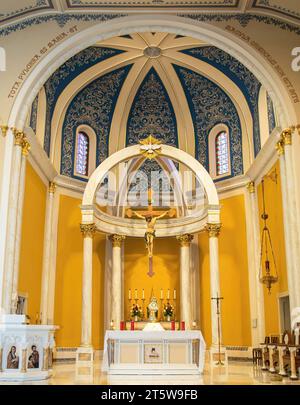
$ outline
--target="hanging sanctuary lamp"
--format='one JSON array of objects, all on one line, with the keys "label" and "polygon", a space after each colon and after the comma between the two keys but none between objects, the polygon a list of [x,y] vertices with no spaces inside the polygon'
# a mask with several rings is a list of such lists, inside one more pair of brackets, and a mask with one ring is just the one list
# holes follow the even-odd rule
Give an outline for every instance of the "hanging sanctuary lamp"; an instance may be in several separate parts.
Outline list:
[{"label": "hanging sanctuary lamp", "polygon": [[[264,180],[263,178],[262,183],[263,212],[261,216],[264,222],[264,226],[262,232],[261,242],[260,263],[260,268],[259,281],[265,285],[266,285],[269,295],[271,292],[271,288],[274,283],[278,282],[278,277],[275,259],[270,233],[269,229],[267,225],[268,215],[266,212],[265,201]],[[274,270],[272,275],[272,268],[270,259],[271,261],[272,259]]]}]

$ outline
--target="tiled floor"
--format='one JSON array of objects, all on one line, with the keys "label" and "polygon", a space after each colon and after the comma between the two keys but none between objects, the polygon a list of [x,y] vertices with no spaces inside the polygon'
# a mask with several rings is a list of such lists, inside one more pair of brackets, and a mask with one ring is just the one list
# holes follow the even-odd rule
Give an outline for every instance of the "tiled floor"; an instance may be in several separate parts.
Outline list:
[{"label": "tiled floor", "polygon": [[[168,385],[189,384],[193,385],[214,384],[227,384],[242,385],[265,384],[269,385],[274,384],[287,385],[292,384],[296,384],[300,385],[300,381],[292,381],[288,378],[284,378],[279,381],[277,375],[273,375],[268,372],[262,372],[259,368],[255,367],[249,362],[240,362],[230,361],[228,367],[211,367],[209,363],[206,363],[203,375],[199,376],[138,376],[134,375],[118,376],[107,376],[107,374],[101,372],[101,361],[97,361],[94,366],[93,374],[79,375],[75,364],[64,364],[60,363],[54,365],[54,376],[46,381],[33,383],[43,385],[47,384],[54,385],[92,384],[101,385],[111,385],[115,384],[128,385],[134,384],[149,385],[153,384]],[[32,384],[27,381],[26,384]],[[87,373],[87,369],[84,371]]]}]

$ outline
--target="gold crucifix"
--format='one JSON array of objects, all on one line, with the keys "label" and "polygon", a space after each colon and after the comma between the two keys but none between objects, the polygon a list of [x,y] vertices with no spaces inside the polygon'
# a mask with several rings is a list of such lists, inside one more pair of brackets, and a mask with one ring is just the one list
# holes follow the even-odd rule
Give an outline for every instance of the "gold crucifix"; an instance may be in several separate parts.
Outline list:
[{"label": "gold crucifix", "polygon": [[175,216],[177,210],[173,208],[164,212],[160,211],[154,211],[152,203],[152,190],[151,187],[148,191],[148,207],[147,211],[140,211],[138,212],[131,209],[127,209],[126,213],[129,218],[135,217],[146,220],[147,229],[145,233],[145,237],[146,247],[148,252],[149,260],[153,255],[153,243],[155,235],[155,227],[156,221],[168,215],[171,217]]}]

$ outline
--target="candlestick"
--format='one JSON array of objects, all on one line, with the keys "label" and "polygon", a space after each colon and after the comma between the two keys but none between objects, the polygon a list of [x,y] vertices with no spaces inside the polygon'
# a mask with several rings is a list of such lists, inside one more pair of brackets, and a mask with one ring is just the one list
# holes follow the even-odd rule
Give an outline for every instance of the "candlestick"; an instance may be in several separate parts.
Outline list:
[{"label": "candlestick", "polygon": [[176,300],[176,289],[174,289],[173,294],[173,299]]},{"label": "candlestick", "polygon": [[131,300],[131,289],[129,289],[128,294],[128,299]]},{"label": "candlestick", "polygon": [[142,299],[144,299],[145,298],[144,289],[142,291]]},{"label": "candlestick", "polygon": [[136,288],[135,291],[135,299],[138,299],[138,293]]},{"label": "candlestick", "polygon": [[170,299],[170,289],[168,289],[167,295],[167,299]]},{"label": "candlestick", "polygon": [[161,288],[160,294],[160,298],[162,301],[163,297],[163,291]]},{"label": "candlestick", "polygon": [[161,311],[160,319],[162,322],[163,318],[163,298],[160,298],[161,303],[160,307]]}]

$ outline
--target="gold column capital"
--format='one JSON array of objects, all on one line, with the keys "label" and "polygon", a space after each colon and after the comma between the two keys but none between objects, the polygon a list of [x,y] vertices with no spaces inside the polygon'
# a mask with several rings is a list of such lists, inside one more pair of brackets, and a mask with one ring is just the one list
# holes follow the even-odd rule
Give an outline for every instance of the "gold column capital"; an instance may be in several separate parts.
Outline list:
[{"label": "gold column capital", "polygon": [[205,228],[208,233],[210,238],[213,237],[218,237],[220,233],[221,227],[222,225],[219,223],[207,223],[206,227]]},{"label": "gold column capital", "polygon": [[7,134],[7,132],[9,128],[7,125],[2,125],[0,126],[1,132],[4,138]]},{"label": "gold column capital", "polygon": [[92,239],[96,231],[96,227],[94,223],[90,223],[92,224],[80,224],[80,230],[83,235],[84,238],[88,237]]},{"label": "gold column capital", "polygon": [[248,186],[246,186],[249,193],[255,193],[255,183],[254,181],[250,181],[247,185]]},{"label": "gold column capital", "polygon": [[192,234],[185,234],[177,236],[176,237],[176,238],[179,242],[181,247],[189,247],[189,246],[192,241],[194,237]]},{"label": "gold column capital", "polygon": [[15,141],[14,139],[14,144],[17,146],[23,146],[24,139],[26,139],[26,137],[23,131],[15,130],[17,129],[12,129],[14,135]]},{"label": "gold column capital", "polygon": [[54,194],[56,189],[56,183],[51,181],[50,183],[49,181],[49,188],[48,190],[50,194]]},{"label": "gold column capital", "polygon": [[283,143],[284,146],[288,145],[292,145],[292,134],[295,128],[296,127],[291,127],[283,130],[281,134],[281,139]]},{"label": "gold column capital", "polygon": [[23,156],[28,156],[30,148],[31,148],[30,144],[25,136],[22,143],[22,152]]},{"label": "gold column capital", "polygon": [[126,237],[123,235],[113,234],[109,236],[109,238],[112,242],[113,247],[121,247],[123,240],[125,240]]}]

